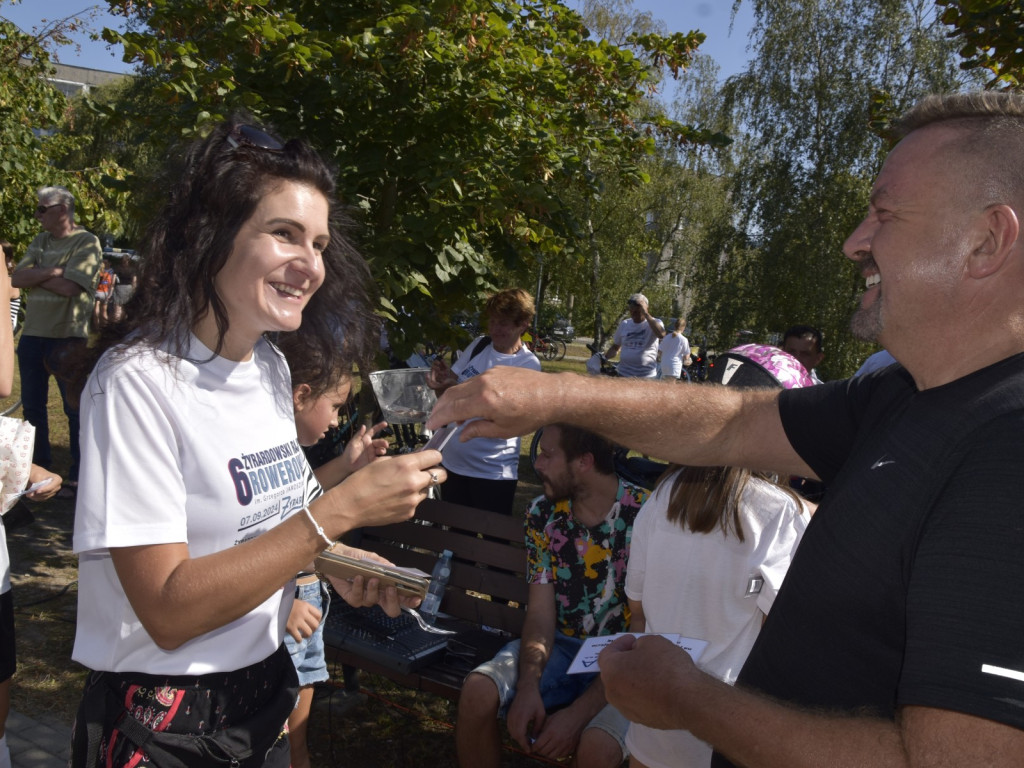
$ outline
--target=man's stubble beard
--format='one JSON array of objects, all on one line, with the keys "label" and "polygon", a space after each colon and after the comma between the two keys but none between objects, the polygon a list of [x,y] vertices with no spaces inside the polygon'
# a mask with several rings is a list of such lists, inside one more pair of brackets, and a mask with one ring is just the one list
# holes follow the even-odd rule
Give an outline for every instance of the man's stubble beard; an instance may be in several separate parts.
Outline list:
[{"label": "man's stubble beard", "polygon": [[[542,482],[542,486],[544,494],[548,501],[555,502],[568,499],[571,503],[576,494],[577,486],[573,477],[564,478],[562,483],[557,486],[552,483],[550,479],[540,473],[537,473]],[[548,492],[548,487],[551,487],[551,493]]]},{"label": "man's stubble beard", "polygon": [[858,307],[852,316],[850,324],[851,332],[857,340],[868,342],[877,342],[883,327],[881,315],[881,297],[880,293],[869,307]]}]

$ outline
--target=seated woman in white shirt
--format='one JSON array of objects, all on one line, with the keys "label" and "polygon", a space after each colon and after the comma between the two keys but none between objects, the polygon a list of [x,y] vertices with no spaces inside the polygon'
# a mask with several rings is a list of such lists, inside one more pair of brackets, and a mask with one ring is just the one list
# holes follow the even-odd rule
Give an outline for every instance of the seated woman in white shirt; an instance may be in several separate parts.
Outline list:
[{"label": "seated woman in white shirt", "polygon": [[[794,492],[771,479],[736,467],[680,467],[663,477],[634,522],[625,586],[631,612],[631,632],[671,633],[708,641],[698,666],[728,683],[734,683],[777,593],[809,519],[809,510]],[[686,731],[662,731],[631,723],[627,736],[631,768],[708,768],[713,748]],[[797,360],[776,347],[745,345],[720,356],[716,371],[731,370],[729,385],[804,386],[811,382]]]}]

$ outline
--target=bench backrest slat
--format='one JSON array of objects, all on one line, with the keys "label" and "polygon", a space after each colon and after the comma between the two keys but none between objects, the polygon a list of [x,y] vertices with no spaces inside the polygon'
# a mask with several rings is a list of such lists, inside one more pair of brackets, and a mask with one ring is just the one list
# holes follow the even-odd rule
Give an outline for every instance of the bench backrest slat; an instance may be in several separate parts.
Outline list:
[{"label": "bench backrest slat", "polygon": [[521,519],[427,498],[419,505],[415,519],[394,525],[363,528],[352,541],[354,545],[373,551],[399,565],[418,568],[429,573],[443,549],[450,549],[455,556],[452,571],[441,610],[460,619],[510,632],[517,636],[521,633],[528,591],[525,579],[526,558]]}]

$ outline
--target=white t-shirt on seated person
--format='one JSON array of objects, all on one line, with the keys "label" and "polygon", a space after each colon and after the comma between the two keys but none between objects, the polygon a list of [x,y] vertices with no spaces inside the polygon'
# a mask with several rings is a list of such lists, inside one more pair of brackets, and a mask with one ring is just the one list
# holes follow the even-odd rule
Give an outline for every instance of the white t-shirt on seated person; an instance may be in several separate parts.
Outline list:
[{"label": "white t-shirt on seated person", "polygon": [[108,350],[91,376],[81,399],[82,458],[73,547],[79,555],[79,604],[73,659],[94,670],[175,675],[197,675],[239,669],[267,658],[280,646],[294,589],[277,591],[246,615],[169,651],[159,648],[145,630],[126,597],[109,554],[109,548],[185,542],[193,559],[223,550],[264,533],[302,508],[307,463],[295,435],[289,370],[282,356],[264,340],[259,343],[251,360],[239,363],[215,356],[193,336],[190,358],[173,364],[150,349],[117,358]]},{"label": "white t-shirt on seated person", "polygon": [[[660,484],[641,510],[634,524],[629,560],[627,564],[625,591],[630,600],[642,600],[647,632],[680,634],[710,642],[699,661],[700,669],[729,684],[734,683],[787,572],[789,564],[810,519],[809,511],[792,495],[759,478],[751,478],[742,492],[739,508],[745,540],[717,529],[707,533],[695,533],[666,517],[675,475]],[[685,730],[659,730],[632,723],[626,739],[631,754],[649,768],[685,767],[695,768],[709,765],[713,748]]]}]

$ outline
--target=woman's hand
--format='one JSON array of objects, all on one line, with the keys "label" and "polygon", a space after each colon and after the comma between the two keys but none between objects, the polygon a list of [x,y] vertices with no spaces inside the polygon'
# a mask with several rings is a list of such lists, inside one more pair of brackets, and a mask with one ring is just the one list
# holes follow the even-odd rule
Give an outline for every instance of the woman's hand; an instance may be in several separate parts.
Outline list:
[{"label": "woman's hand", "polygon": [[311,505],[316,516],[334,539],[351,529],[368,525],[383,525],[403,521],[413,516],[416,507],[426,496],[429,488],[444,481],[446,474],[440,465],[441,453],[431,450],[423,450],[399,456],[378,458],[368,465],[350,476]]},{"label": "woman's hand", "polygon": [[[399,597],[394,586],[383,590],[378,579],[366,580],[357,576],[359,582],[327,576],[339,596],[354,607],[363,607],[379,604],[388,615],[394,617],[400,613],[401,606],[416,607],[422,600],[417,597]],[[352,558],[369,560],[386,565],[396,565],[390,561],[374,552],[346,546],[340,543],[332,550],[340,554]]]},{"label": "woman's hand", "polygon": [[420,597],[400,597],[397,590],[393,585],[383,586],[378,578],[365,579],[361,575],[349,580],[327,576],[339,596],[353,607],[367,607],[379,604],[388,616],[397,617],[401,612],[401,606],[416,607],[421,601]]},{"label": "woman's hand", "polygon": [[25,498],[34,502],[39,502],[44,501],[54,496],[60,489],[62,485],[62,478],[58,475],[37,465],[32,464],[29,475],[29,487],[48,478],[49,482],[32,492],[25,495]]},{"label": "woman's hand", "polygon": [[383,565],[394,566],[393,562],[372,551],[351,547],[339,542],[329,550],[336,554],[355,559],[369,560]]}]

